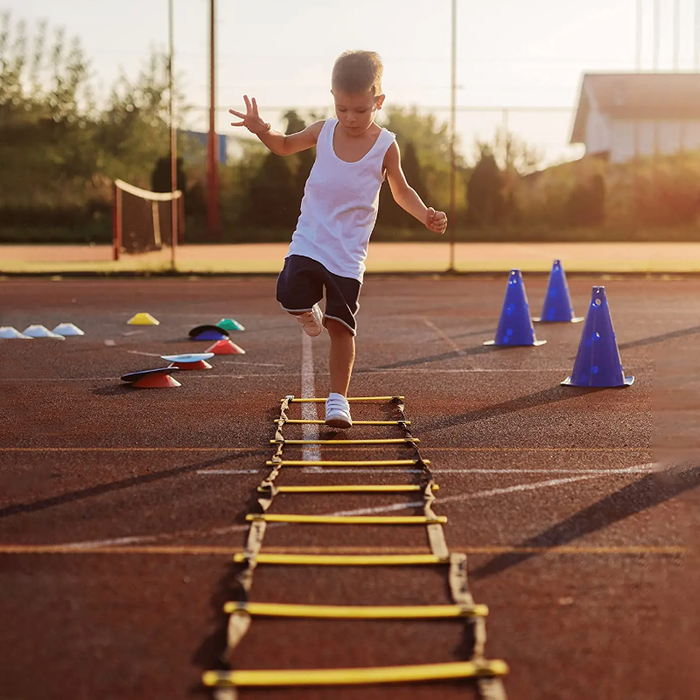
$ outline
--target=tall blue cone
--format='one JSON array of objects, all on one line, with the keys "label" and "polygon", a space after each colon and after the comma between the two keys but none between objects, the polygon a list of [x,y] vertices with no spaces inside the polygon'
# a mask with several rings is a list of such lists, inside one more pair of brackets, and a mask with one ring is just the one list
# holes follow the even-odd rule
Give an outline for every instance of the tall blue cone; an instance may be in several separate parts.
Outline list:
[{"label": "tall blue cone", "polygon": [[565,273],[560,260],[555,260],[551,270],[541,317],[532,319],[535,322],[555,322],[576,323],[584,320],[583,317],[575,317],[574,314]]},{"label": "tall blue cone", "polygon": [[634,381],[634,377],[625,377],[622,366],[604,286],[593,286],[592,297],[586,318],[573,370],[572,375],[563,381],[562,385],[581,387],[622,387],[631,385]]},{"label": "tall blue cone", "polygon": [[505,346],[537,346],[542,345],[547,342],[536,340],[525,289],[520,270],[511,270],[508,282],[502,311],[494,340],[485,342],[484,345]]}]

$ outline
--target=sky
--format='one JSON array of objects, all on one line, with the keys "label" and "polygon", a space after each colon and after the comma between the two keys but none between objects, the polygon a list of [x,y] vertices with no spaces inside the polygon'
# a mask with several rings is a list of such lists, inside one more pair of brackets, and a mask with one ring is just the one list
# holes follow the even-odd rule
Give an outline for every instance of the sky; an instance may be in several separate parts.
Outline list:
[{"label": "sky", "polygon": [[[642,31],[640,44],[643,70],[695,69],[698,0],[660,0],[659,24],[654,23],[654,0],[532,0],[457,0],[457,134],[465,156],[473,153],[475,139],[490,140],[496,128],[503,125],[541,152],[547,163],[579,156],[582,149],[568,145],[583,72],[635,70],[637,54],[637,11],[641,5]],[[386,105],[415,106],[449,122],[451,67],[451,0],[217,0],[217,131],[239,135],[231,126],[227,108],[242,109],[242,94],[256,95],[263,117],[279,128],[282,108],[315,109],[331,115],[330,74],[334,59],[347,48],[377,50],[383,58]],[[152,49],[168,49],[168,0],[0,0],[0,11],[9,10],[15,20],[26,20],[30,29],[43,18],[53,27],[64,27],[69,37],[78,37],[91,63],[96,86],[109,86],[120,73],[135,77]],[[209,0],[173,0],[175,69],[187,102],[194,106],[187,127],[204,130],[207,122],[208,76]],[[674,50],[674,10],[678,6],[680,21],[677,59]],[[658,55],[655,51],[654,26],[658,27]]]}]

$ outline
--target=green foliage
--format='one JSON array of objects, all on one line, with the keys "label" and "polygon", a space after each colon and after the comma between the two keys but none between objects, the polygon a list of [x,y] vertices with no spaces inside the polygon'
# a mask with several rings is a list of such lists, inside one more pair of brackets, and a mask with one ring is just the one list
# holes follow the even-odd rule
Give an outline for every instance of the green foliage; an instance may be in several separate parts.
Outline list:
[{"label": "green foliage", "polygon": [[470,224],[482,226],[497,223],[503,219],[505,211],[504,186],[503,174],[497,163],[494,155],[488,147],[484,145],[481,150],[480,158],[471,174],[468,185],[467,198],[468,202],[467,219]]},{"label": "green foliage", "polygon": [[5,166],[0,171],[0,208],[5,222],[16,221],[77,222],[109,211],[110,181],[119,177],[143,187],[150,187],[151,172],[158,158],[169,152],[166,93],[168,88],[167,61],[155,52],[136,81],[121,77],[113,87],[108,103],[100,110],[95,103],[90,83],[90,64],[76,39],[68,39],[63,29],[50,30],[45,23],[39,23],[31,35],[23,21],[14,22],[8,12],[0,15],[0,160]]},{"label": "green foliage", "polygon": [[[0,189],[0,240],[40,240],[43,230],[53,240],[103,240],[109,233],[110,184],[116,177],[149,189],[154,169],[159,162],[158,189],[169,183],[168,67],[166,57],[155,51],[134,80],[122,75],[111,87],[107,100],[98,105],[92,93],[90,64],[78,41],[42,22],[32,28],[0,12]],[[592,158],[542,168],[542,155],[509,131],[497,130],[489,143],[477,142],[473,165],[468,164],[456,142],[455,212],[450,211],[450,138],[448,126],[433,115],[414,108],[392,107],[380,113],[379,123],[396,134],[407,180],[429,206],[449,212],[451,233],[458,240],[588,240],[700,239],[700,152],[645,158],[619,165]],[[235,142],[235,155],[220,170],[220,205],[225,240],[288,240],[298,217],[305,184],[314,162],[313,149],[284,158],[271,154],[257,139],[243,138]],[[206,219],[206,183],[204,149],[199,141],[180,134],[177,149],[186,164],[177,179],[186,190],[187,240],[202,238]],[[434,235],[396,205],[386,184],[382,188],[375,240],[434,240]],[[326,115],[289,111],[284,114],[289,134]],[[181,122],[188,109],[178,91],[173,95]]]}]

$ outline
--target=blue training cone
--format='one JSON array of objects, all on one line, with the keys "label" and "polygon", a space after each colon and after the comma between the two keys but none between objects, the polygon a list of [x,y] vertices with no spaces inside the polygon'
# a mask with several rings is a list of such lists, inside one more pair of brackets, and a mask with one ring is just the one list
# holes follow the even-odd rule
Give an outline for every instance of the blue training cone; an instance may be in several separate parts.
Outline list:
[{"label": "blue training cone", "polygon": [[575,317],[574,314],[565,273],[560,260],[555,260],[551,270],[541,317],[532,319],[536,322],[549,322],[575,323],[583,321],[583,317]]},{"label": "blue training cone", "polygon": [[536,340],[523,281],[520,270],[511,270],[508,282],[502,311],[494,340],[485,342],[484,345],[499,346],[539,346],[547,342],[543,340]]},{"label": "blue training cone", "polygon": [[560,384],[564,385],[580,387],[620,387],[629,386],[635,381],[633,376],[625,377],[622,366],[604,286],[593,286],[591,303],[586,318],[572,374]]}]

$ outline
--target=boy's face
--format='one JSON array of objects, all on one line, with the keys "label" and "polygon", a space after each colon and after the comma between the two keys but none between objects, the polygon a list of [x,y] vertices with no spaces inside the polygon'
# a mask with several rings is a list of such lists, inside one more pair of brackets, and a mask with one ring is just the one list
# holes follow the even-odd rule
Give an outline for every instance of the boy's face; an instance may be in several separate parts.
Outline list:
[{"label": "boy's face", "polygon": [[352,136],[361,136],[373,124],[377,110],[381,109],[385,96],[381,95],[375,96],[369,93],[347,93],[334,87],[331,91],[334,97],[336,114],[340,124],[346,133]]}]

